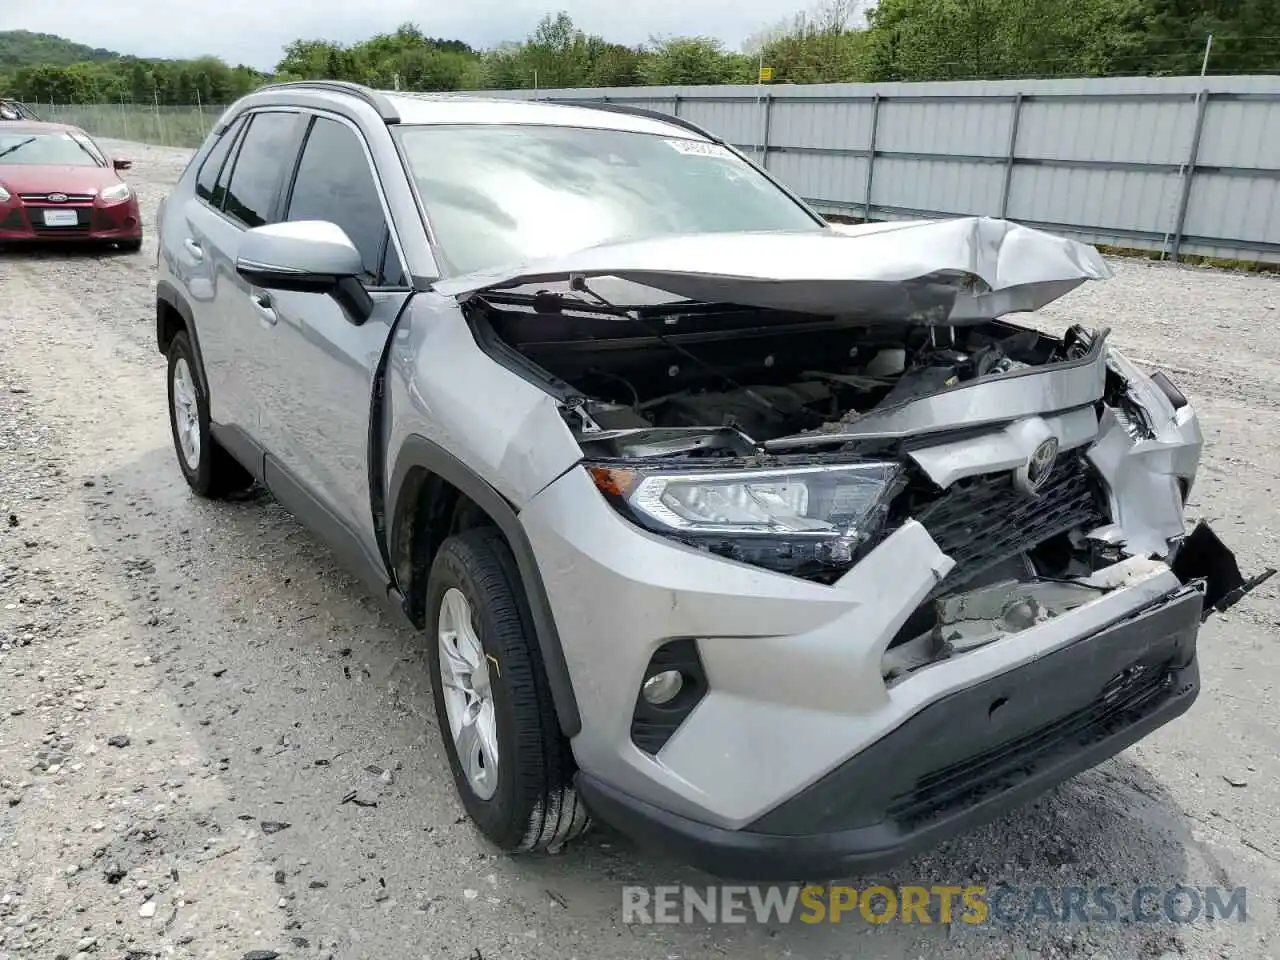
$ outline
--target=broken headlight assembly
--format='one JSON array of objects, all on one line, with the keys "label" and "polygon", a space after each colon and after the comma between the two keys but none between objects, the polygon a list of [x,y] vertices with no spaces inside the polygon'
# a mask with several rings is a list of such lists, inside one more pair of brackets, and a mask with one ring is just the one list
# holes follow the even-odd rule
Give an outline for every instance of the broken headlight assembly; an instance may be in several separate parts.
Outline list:
[{"label": "broken headlight assembly", "polygon": [[594,462],[585,464],[596,485],[614,507],[637,524],[648,530],[725,557],[778,572],[831,583],[879,539],[888,518],[890,502],[901,488],[902,468],[893,462],[861,461],[767,469],[679,469],[666,465],[652,468],[628,462]]}]

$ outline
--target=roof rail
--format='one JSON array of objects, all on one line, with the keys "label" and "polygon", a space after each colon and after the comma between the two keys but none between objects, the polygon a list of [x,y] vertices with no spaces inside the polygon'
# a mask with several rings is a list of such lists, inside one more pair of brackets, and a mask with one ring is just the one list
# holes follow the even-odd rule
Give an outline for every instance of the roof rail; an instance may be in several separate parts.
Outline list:
[{"label": "roof rail", "polygon": [[400,115],[387,97],[381,93],[365,85],[345,81],[316,79],[281,82],[265,85],[254,92],[292,89],[326,91],[336,93],[343,93],[359,98],[375,109],[386,124],[396,124],[400,122]]},{"label": "roof rail", "polygon": [[704,128],[686,119],[659,111],[610,102],[606,100],[582,100],[566,98],[549,98],[539,98],[539,102],[546,102],[602,110],[652,119],[678,126],[700,135],[716,143],[724,143],[721,139]]}]

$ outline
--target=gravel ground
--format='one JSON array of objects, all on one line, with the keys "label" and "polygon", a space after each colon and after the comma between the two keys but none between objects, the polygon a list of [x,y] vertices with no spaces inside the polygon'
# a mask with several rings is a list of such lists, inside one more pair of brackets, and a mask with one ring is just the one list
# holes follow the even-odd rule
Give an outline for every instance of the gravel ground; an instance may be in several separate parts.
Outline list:
[{"label": "gravel ground", "polygon": [[[653,857],[601,828],[558,858],[511,860],[479,841],[456,802],[433,718],[421,638],[393,627],[322,547],[264,494],[235,504],[209,505],[190,496],[177,470],[167,427],[162,359],[155,353],[152,296],[155,245],[134,256],[7,252],[0,265],[0,960],[65,957],[234,957],[434,958],[971,957],[1258,957],[1279,955],[1280,735],[1271,710],[1280,664],[1273,641],[1280,611],[1275,581],[1202,632],[1203,694],[1191,713],[1131,750],[998,823],[926,854],[879,879],[895,883],[1247,886],[1248,922],[881,926],[624,926],[619,885],[707,881],[677,864]],[[1280,284],[1272,278],[1119,261],[1116,280],[1080,290],[1049,311],[1048,322],[1108,325],[1132,356],[1170,369],[1200,408],[1209,442],[1192,511],[1212,517],[1250,571],[1276,558],[1280,527],[1273,490],[1280,467],[1280,347],[1271,335],[1280,315]],[[138,160],[133,176],[148,218],[186,163],[185,151],[112,143]]]}]

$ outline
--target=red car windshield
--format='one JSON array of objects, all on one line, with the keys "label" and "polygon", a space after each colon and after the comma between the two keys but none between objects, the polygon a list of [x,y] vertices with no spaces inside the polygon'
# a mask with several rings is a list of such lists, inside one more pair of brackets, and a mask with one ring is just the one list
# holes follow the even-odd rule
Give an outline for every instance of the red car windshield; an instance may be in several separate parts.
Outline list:
[{"label": "red car windshield", "polygon": [[53,133],[24,131],[6,131],[0,127],[0,165],[48,165],[101,167],[106,165],[106,159],[87,138],[66,132]]}]

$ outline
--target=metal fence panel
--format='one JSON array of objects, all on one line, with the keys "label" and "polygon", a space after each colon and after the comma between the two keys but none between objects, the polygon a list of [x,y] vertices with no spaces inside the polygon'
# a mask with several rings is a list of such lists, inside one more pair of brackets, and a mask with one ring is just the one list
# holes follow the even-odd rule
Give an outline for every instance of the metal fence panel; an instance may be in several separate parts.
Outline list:
[{"label": "metal fence panel", "polygon": [[1250,245],[1271,245],[1280,256],[1280,178],[1249,178],[1208,173],[1198,173],[1190,196],[1184,229],[1187,236],[1214,239],[1230,235]]},{"label": "metal fence panel", "polygon": [[829,208],[824,212],[854,214],[851,208],[864,206],[867,158],[791,152],[784,151],[769,154],[769,170],[792,189],[809,199],[828,199],[842,209]]},{"label": "metal fence panel", "polygon": [[737,102],[717,101],[704,101],[690,98],[680,100],[680,117],[711,130],[724,139],[735,144],[754,146],[762,142],[764,103],[753,100],[742,100]]},{"label": "metal fence panel", "polygon": [[841,102],[827,101],[808,102],[792,98],[773,100],[771,107],[770,141],[773,145],[847,151],[865,150],[870,141],[873,106],[870,100]]},{"label": "metal fence panel", "polygon": [[897,153],[921,153],[1001,157],[1008,139],[1011,120],[1010,105],[1001,101],[986,103],[967,101],[949,103],[945,101],[901,102],[886,97],[881,104],[877,138],[877,149]]}]

